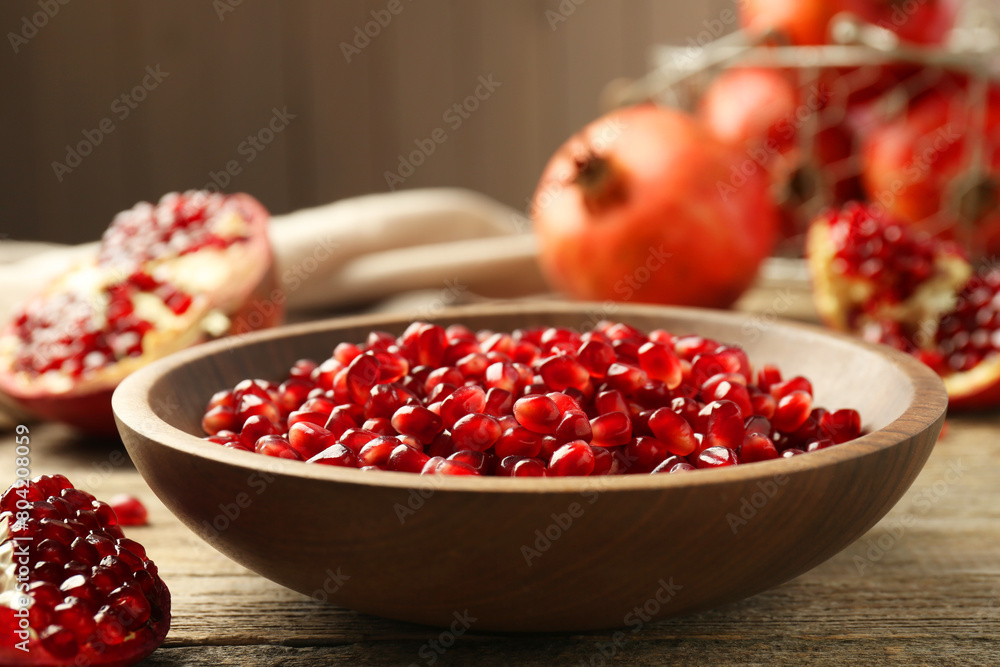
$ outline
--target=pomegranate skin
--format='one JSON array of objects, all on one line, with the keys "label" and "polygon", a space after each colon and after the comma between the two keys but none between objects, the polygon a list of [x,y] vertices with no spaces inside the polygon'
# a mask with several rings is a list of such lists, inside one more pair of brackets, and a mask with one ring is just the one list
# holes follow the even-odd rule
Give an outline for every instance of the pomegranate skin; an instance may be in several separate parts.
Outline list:
[{"label": "pomegranate skin", "polygon": [[769,196],[769,176],[742,150],[719,141],[688,114],[647,104],[613,112],[589,125],[562,146],[547,165],[533,199],[533,214],[541,268],[552,286],[576,299],[630,301],[723,308],[731,305],[754,280],[760,264],[773,247],[778,225],[777,211]]}]

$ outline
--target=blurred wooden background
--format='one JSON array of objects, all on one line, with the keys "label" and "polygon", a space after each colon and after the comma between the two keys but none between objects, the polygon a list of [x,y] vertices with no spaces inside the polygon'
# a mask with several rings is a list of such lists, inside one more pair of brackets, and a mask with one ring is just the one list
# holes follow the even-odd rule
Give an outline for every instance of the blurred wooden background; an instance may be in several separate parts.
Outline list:
[{"label": "blurred wooden background", "polygon": [[[384,172],[398,170],[399,160],[440,127],[447,137],[400,187],[451,185],[476,189],[523,210],[548,156],[570,134],[599,113],[599,94],[610,79],[644,73],[649,45],[661,42],[686,43],[732,7],[731,0],[372,0],[182,0],[158,1],[2,0],[0,22],[7,42],[0,47],[2,162],[0,174],[0,233],[7,238],[78,242],[96,238],[117,211],[171,190],[202,187],[233,163],[235,174],[225,189],[251,192],[277,213],[362,193],[388,190]],[[480,75],[501,84],[465,118],[444,113],[476,91]],[[295,117],[272,125],[281,129],[261,151],[245,141],[268,127],[276,109]],[[367,27],[375,36],[347,60],[342,43],[352,44],[374,15],[388,24]],[[101,141],[73,168],[65,147]],[[122,100],[145,81],[148,89]],[[148,71],[165,73],[158,84]],[[53,168],[56,161],[73,169]]]}]

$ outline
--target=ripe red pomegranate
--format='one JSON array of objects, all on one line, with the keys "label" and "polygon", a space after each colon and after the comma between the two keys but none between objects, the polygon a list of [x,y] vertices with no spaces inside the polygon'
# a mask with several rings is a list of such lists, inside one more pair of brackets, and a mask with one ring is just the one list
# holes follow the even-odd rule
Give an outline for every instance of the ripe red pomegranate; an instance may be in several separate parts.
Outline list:
[{"label": "ripe red pomegranate", "polygon": [[830,43],[830,22],[840,12],[850,12],[866,21],[894,32],[903,40],[921,44],[942,44],[954,23],[959,2],[955,0],[743,0],[739,5],[742,26],[753,33],[762,33],[768,30],[775,30],[783,34],[789,43],[796,45],[817,45]]},{"label": "ripe red pomegranate", "polygon": [[170,594],[142,546],[124,536],[112,508],[85,492],[74,488],[64,476],[42,476],[11,487],[0,497],[0,664],[54,667],[62,665],[93,665],[101,667],[123,667],[137,663],[154,651],[163,641],[170,626]]},{"label": "ripe red pomegranate", "polygon": [[551,285],[577,299],[638,301],[722,308],[731,305],[755,278],[760,263],[769,253],[775,240],[777,213],[769,195],[767,173],[745,153],[715,138],[699,122],[684,113],[647,104],[618,110],[590,124],[561,147],[547,165],[534,196],[532,212],[540,249],[540,264]]},{"label": "ripe red pomegranate", "polygon": [[0,335],[0,389],[40,417],[67,422],[91,431],[115,433],[110,403],[111,393],[124,376],[152,360],[212,337],[272,325],[281,318],[281,306],[271,298],[276,285],[267,230],[268,212],[251,196],[191,192],[166,194],[158,204],[141,203],[117,216],[105,233],[96,256],[69,270],[16,310]]},{"label": "ripe red pomegranate", "polygon": [[855,204],[842,211],[834,211],[816,220],[810,229],[808,243],[809,263],[814,283],[814,295],[818,312],[829,325],[910,352],[935,369],[943,378],[953,408],[973,408],[1000,405],[1000,269],[989,265],[973,276],[971,267],[955,244],[924,234],[870,209]]},{"label": "ripe red pomegranate", "polygon": [[[919,97],[903,114],[871,130],[862,148],[863,181],[870,199],[880,204],[893,215],[932,233],[961,239],[973,254],[992,255],[1000,252],[1000,101],[1000,87],[990,87],[985,112],[984,125],[978,127],[972,110],[977,108],[971,92],[965,87],[949,86]],[[982,173],[973,174],[978,154]]]},{"label": "ripe red pomegranate", "polygon": [[755,376],[743,350],[694,335],[676,336],[660,329],[646,334],[626,324],[605,322],[583,334],[563,328],[533,328],[507,333],[414,323],[399,337],[374,331],[363,344],[340,343],[322,364],[300,359],[281,384],[250,378],[212,396],[202,422],[209,441],[233,449],[339,467],[439,475],[568,476],[677,472],[762,461],[821,449],[856,438],[862,433],[860,415],[852,409],[831,412],[813,405],[811,383],[801,376],[784,380],[777,368],[766,366]]}]

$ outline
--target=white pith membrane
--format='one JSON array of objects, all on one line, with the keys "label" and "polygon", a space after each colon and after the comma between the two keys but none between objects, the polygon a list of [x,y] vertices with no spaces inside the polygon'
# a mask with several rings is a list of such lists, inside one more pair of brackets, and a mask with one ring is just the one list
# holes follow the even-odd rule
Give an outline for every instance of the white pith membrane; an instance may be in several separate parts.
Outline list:
[{"label": "white pith membrane", "polygon": [[[38,374],[27,371],[14,371],[9,367],[23,343],[12,326],[0,333],[0,356],[8,367],[7,382],[17,395],[39,395],[84,394],[116,385],[121,378],[153,360],[207,339],[223,336],[231,330],[230,315],[240,307],[247,294],[247,285],[254,286],[262,280],[270,262],[270,251],[267,243],[255,238],[250,222],[244,218],[236,206],[227,205],[206,224],[215,236],[225,239],[239,239],[223,248],[208,246],[183,255],[172,255],[144,262],[140,268],[159,283],[171,285],[192,297],[191,305],[180,315],[176,315],[159,296],[150,292],[136,292],[132,298],[135,315],[153,326],[142,338],[142,354],[134,356],[124,356],[103,366],[84,370],[79,377],[72,377],[59,368]],[[44,301],[66,293],[77,295],[92,308],[94,325],[102,328],[109,299],[106,287],[123,282],[124,271],[98,264],[95,258],[83,262],[54,280],[39,294],[28,300],[27,309],[36,300]]]}]

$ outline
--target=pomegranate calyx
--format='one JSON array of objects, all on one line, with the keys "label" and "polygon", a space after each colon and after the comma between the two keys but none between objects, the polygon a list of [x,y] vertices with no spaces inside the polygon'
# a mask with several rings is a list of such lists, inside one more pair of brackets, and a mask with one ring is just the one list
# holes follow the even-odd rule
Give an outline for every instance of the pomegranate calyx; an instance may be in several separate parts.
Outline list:
[{"label": "pomegranate calyx", "polygon": [[608,157],[601,156],[591,151],[575,158],[574,163],[576,172],[572,179],[573,184],[579,186],[582,190],[585,203],[589,211],[595,212],[625,201],[627,195],[625,181],[622,175],[622,169]]}]

